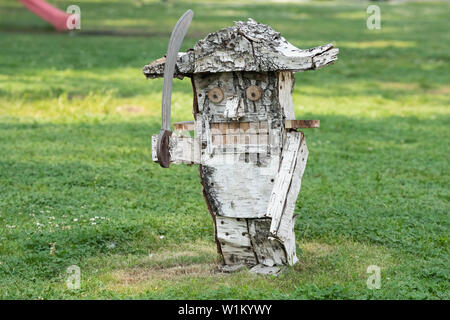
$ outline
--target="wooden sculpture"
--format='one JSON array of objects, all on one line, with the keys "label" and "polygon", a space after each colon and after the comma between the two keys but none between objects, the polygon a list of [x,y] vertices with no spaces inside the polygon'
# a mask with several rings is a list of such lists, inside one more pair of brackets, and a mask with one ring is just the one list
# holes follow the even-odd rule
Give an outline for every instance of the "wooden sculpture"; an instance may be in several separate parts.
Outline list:
[{"label": "wooden sculpture", "polygon": [[[292,94],[294,83],[294,72],[317,69],[337,61],[338,49],[331,44],[305,50],[298,49],[288,42],[270,27],[250,19],[246,22],[237,22],[232,26],[210,34],[195,44],[194,48],[178,54],[173,76],[181,79],[187,77],[191,78],[193,89],[193,121],[174,123],[174,133],[156,135],[152,137],[153,160],[166,167],[171,163],[199,164],[201,181],[207,207],[214,221],[215,239],[219,253],[223,258],[222,271],[232,271],[248,266],[256,273],[276,274],[282,265],[294,265],[297,261],[294,227],[295,223],[294,209],[307,159],[308,151],[303,133],[295,129],[319,127],[319,120],[295,120]],[[164,57],[145,66],[142,71],[147,78],[163,77],[167,61]],[[168,163],[162,164],[164,157],[158,157],[159,147],[166,150]]]}]

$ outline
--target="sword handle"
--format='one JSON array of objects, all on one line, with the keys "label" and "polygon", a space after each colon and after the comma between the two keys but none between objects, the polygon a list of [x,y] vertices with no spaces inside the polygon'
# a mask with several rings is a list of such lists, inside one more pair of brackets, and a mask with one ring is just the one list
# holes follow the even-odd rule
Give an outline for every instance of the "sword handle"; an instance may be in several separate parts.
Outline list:
[{"label": "sword handle", "polygon": [[157,156],[158,162],[162,168],[169,168],[170,164],[170,157],[169,146],[170,138],[172,134],[172,131],[163,129],[161,129],[157,142]]}]

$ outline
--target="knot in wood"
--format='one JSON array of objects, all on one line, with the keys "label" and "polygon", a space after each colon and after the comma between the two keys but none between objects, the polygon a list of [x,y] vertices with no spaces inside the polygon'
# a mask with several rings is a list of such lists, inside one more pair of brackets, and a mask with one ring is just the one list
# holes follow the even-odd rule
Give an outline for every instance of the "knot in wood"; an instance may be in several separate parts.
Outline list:
[{"label": "knot in wood", "polygon": [[208,96],[209,100],[214,103],[219,103],[223,100],[224,96],[223,90],[217,87],[216,87],[210,90],[209,89]]},{"label": "knot in wood", "polygon": [[246,90],[246,95],[248,99],[252,101],[256,101],[260,99],[262,94],[262,93],[261,89],[258,86],[254,85],[250,85]]}]

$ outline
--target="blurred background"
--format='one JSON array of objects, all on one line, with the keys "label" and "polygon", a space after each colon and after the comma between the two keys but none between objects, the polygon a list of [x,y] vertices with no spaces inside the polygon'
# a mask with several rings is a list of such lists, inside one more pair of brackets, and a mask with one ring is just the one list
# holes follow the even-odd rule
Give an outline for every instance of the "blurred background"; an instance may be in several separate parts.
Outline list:
[{"label": "blurred background", "polygon": [[[3,299],[96,298],[255,298],[358,299],[377,298],[448,299],[449,209],[449,29],[450,5],[448,1],[248,1],[56,0],[47,2],[64,13],[71,4],[80,7],[80,30],[58,31],[18,0],[0,0],[0,295]],[[159,132],[162,79],[146,80],[141,71],[144,65],[164,55],[173,26],[184,11],[193,9],[195,16],[182,46],[184,51],[211,32],[249,18],[271,26],[295,46],[304,49],[332,42],[341,50],[336,64],[313,72],[297,73],[294,95],[296,119],[321,119],[321,129],[304,129],[310,152],[296,209],[298,216],[296,227],[299,263],[277,278],[250,277],[245,273],[226,275],[213,272],[218,261],[213,240],[213,226],[202,197],[199,174],[197,167],[172,166],[168,171],[151,162],[151,135]],[[192,89],[189,79],[174,80],[172,121],[192,120]],[[382,272],[381,290],[369,290],[366,285],[368,265],[380,265]],[[66,267],[79,265],[82,276],[81,289],[68,290]],[[380,28],[368,28],[368,6],[377,5],[380,11]]]}]

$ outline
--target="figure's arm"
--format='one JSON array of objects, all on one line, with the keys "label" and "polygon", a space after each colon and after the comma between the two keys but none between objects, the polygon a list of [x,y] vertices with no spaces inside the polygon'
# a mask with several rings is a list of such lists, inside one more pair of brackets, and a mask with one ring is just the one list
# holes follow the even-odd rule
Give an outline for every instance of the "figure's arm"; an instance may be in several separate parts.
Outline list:
[{"label": "figure's arm", "polygon": [[281,164],[277,173],[268,206],[266,216],[272,218],[270,232],[274,238],[281,240],[283,242],[289,241],[293,227],[295,205],[301,185],[301,181],[306,165],[308,155],[308,151],[303,133],[292,131],[287,133],[286,140],[283,147]]},{"label": "figure's arm", "polygon": [[[187,121],[183,122],[174,123],[174,130],[173,134],[169,138],[169,145],[170,163],[181,164],[200,164],[200,145],[199,140],[190,136],[190,132],[194,129],[194,121]],[[152,135],[152,159],[154,162],[158,162],[157,155],[157,145],[158,135]]]}]

